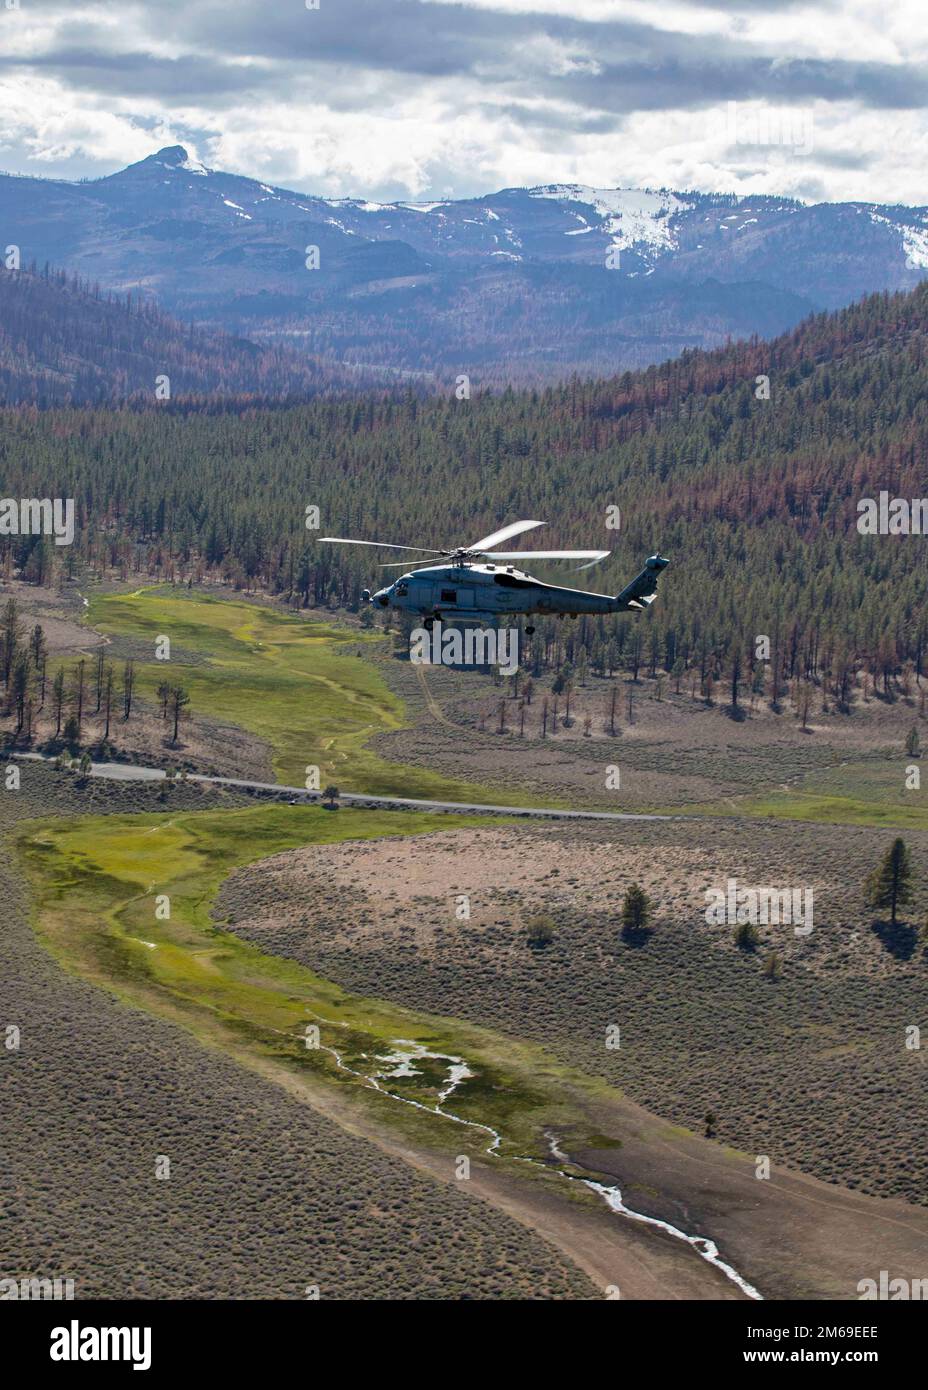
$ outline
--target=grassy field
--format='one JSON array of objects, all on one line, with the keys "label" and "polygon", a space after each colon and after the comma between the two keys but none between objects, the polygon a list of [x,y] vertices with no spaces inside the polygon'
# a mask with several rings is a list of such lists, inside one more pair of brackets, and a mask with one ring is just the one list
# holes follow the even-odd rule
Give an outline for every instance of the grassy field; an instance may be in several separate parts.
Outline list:
[{"label": "grassy field", "polygon": [[850,761],[809,776],[793,789],[754,796],[734,797],[727,801],[678,808],[677,813],[733,816],[839,825],[868,825],[889,830],[928,831],[928,807],[924,791],[905,788],[905,768],[917,761],[909,757],[886,762]]},{"label": "grassy field", "polygon": [[[16,843],[31,884],[36,926],[42,939],[63,965],[135,1005],[181,1022],[198,1037],[235,1054],[241,1060],[269,1059],[316,1081],[349,1087],[356,1098],[432,1145],[485,1151],[490,1136],[397,1104],[368,1087],[344,1067],[371,1076],[401,1039],[468,1062],[474,1074],[454,1091],[453,1111],[506,1132],[504,1151],[544,1153],[543,1124],[577,1119],[569,1095],[585,1082],[539,1049],[463,1022],[348,993],[295,962],[268,955],[218,926],[209,913],[220,884],[234,868],[296,846],[412,834],[474,823],[466,818],[416,813],[341,811],[274,805],[232,811],[58,819],[27,823]],[[414,1076],[389,1081],[390,1089],[427,1106],[435,1106],[448,1071],[441,1061],[426,1061]],[[319,1048],[306,1047],[307,1024],[320,1027]],[[170,917],[158,917],[156,906],[168,898]],[[590,1082],[590,1095],[605,1088]],[[327,1049],[337,1050],[344,1066]]]},{"label": "grassy field", "polygon": [[820,794],[811,791],[749,800],[738,807],[737,814],[760,818],[808,821],[828,824],[867,825],[902,830],[928,830],[928,808],[914,804],[881,805],[859,797],[845,797]]},{"label": "grassy field", "polygon": [[373,665],[360,658],[360,648],[383,637],[317,621],[308,621],[243,601],[225,601],[194,593],[179,595],[166,587],[125,594],[96,595],[90,602],[88,620],[103,633],[150,642],[153,658],[156,637],[167,635],[173,644],[171,663],[152,661],[137,665],[139,694],[154,702],[158,685],[166,679],[182,682],[191,695],[191,710],[242,727],[270,745],[275,775],[283,784],[304,786],[307,766],[318,765],[323,784],[333,780],[342,790],[464,801],[528,804],[528,797],[418,767],[388,763],[366,745],[375,734],[404,728],[408,724],[402,701],[391,692]]}]

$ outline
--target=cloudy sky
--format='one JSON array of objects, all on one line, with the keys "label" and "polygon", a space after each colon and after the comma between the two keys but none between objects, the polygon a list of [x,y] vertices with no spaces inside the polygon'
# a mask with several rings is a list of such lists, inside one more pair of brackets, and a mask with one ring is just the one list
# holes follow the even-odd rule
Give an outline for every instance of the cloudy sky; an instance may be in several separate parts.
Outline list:
[{"label": "cloudy sky", "polygon": [[179,142],[206,164],[311,192],[381,198],[466,196],[515,185],[557,182],[784,193],[810,200],[855,198],[928,204],[928,14],[924,0],[819,0],[454,0],[309,0],[197,0],[106,0],[85,4],[45,0],[0,0],[0,170],[69,178],[97,177]]}]

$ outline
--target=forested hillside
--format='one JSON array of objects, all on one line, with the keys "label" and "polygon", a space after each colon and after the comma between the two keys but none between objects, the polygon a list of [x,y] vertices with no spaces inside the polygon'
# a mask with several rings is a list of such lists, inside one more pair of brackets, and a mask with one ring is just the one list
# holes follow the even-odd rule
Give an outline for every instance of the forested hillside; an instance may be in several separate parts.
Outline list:
[{"label": "forested hillside", "polygon": [[153,401],[158,377],[167,377],[171,396],[252,396],[261,399],[301,398],[359,384],[359,374],[308,357],[259,346],[245,339],[185,326],[157,310],[151,303],[132,296],[117,297],[59,271],[0,270],[0,402],[11,404],[119,404],[129,400]]},{"label": "forested hillside", "polygon": [[[878,295],[837,314],[817,316],[772,344],[752,342],[711,353],[692,353],[658,367],[604,381],[475,398],[342,399],[275,409],[186,409],[172,402],[136,412],[6,410],[0,432],[3,493],[75,496],[82,528],[72,554],[29,538],[0,543],[28,579],[48,578],[51,566],[86,560],[98,570],[179,578],[212,576],[262,588],[297,603],[353,604],[361,587],[378,581],[377,561],[394,556],[316,546],[304,524],[306,506],[319,506],[321,533],[431,546],[469,542],[506,519],[537,517],[549,522],[544,543],[615,546],[611,558],[578,582],[614,594],[657,547],[672,560],[655,607],[642,618],[564,624],[569,653],[584,645],[594,667],[614,644],[622,659],[672,670],[694,665],[704,680],[730,677],[733,662],[749,663],[756,634],[771,636],[778,681],[804,677],[833,682],[839,704],[853,665],[864,660],[887,689],[909,662],[922,671],[928,634],[925,536],[860,536],[856,502],[884,491],[909,499],[928,493],[928,287],[903,295]],[[605,529],[609,506],[621,508],[620,532]],[[757,377],[769,377],[769,399],[756,386]]]}]

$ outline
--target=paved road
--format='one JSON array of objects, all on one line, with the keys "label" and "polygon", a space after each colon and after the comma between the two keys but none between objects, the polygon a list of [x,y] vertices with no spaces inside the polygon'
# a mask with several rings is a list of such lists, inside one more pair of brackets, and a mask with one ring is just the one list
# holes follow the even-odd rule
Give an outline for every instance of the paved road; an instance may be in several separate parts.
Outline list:
[{"label": "paved road", "polygon": [[[343,792],[339,795],[342,802],[466,813],[488,813],[547,819],[581,819],[615,821],[668,820],[673,817],[652,814],[570,810],[451,802]],[[188,774],[188,781],[282,795],[308,802],[321,801],[321,793],[279,784],[196,774]],[[123,763],[103,762],[91,764],[91,776],[118,781],[159,781],[165,778],[165,770]],[[54,762],[53,757],[36,753],[13,753],[14,757],[31,761]]]}]

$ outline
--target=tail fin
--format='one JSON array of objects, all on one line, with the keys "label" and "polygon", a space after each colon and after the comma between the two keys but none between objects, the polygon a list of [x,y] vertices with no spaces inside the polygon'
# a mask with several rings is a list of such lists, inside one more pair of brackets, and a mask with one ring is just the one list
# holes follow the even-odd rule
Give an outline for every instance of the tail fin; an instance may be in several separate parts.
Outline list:
[{"label": "tail fin", "polygon": [[658,577],[670,561],[656,553],[646,560],[644,569],[616,597],[616,602],[620,609],[643,609],[653,602],[656,595]]}]

